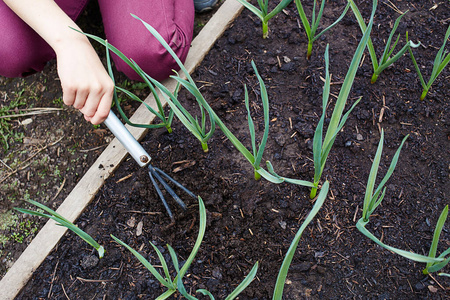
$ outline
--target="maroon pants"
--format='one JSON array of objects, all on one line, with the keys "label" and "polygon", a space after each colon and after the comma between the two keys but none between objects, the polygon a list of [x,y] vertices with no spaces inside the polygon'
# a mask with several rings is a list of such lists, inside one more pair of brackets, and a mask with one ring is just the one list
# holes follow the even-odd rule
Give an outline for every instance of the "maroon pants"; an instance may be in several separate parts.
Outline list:
[{"label": "maroon pants", "polygon": [[[108,42],[120,50],[128,57],[134,60],[144,71],[157,80],[163,80],[173,73],[172,69],[179,69],[172,57],[144,26],[140,21],[132,17],[131,12],[154,27],[162,36],[183,62],[186,57],[193,37],[194,11],[193,0],[98,0],[106,36]],[[32,29],[19,18],[4,2],[0,0],[0,75],[8,77],[22,77],[42,70],[47,62],[56,57],[53,49]],[[54,0],[72,19],[76,20],[85,8],[88,0]],[[139,80],[140,78],[129,66],[116,56],[113,56],[116,68],[127,75],[130,79]]]}]

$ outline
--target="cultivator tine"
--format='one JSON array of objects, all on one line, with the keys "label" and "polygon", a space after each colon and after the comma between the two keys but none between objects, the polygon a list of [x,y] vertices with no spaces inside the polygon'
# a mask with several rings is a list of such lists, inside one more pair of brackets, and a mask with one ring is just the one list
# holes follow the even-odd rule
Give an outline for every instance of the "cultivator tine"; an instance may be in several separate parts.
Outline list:
[{"label": "cultivator tine", "polygon": [[149,171],[149,175],[151,179],[152,183],[154,186],[160,198],[163,203],[164,207],[165,205],[166,210],[169,215],[170,218],[173,222],[174,218],[173,215],[166,201],[162,192],[154,178],[151,171]]},{"label": "cultivator tine", "polygon": [[161,175],[173,183],[184,191],[192,197],[196,198],[195,194],[194,194],[159,168],[156,168],[149,164],[148,166],[149,170],[149,174],[153,184],[169,215],[173,221],[173,215],[166,201],[164,196],[155,179],[156,179],[161,183],[164,188],[172,197],[184,210],[187,208],[185,203],[181,199],[175,192],[167,183]]},{"label": "cultivator tine", "polygon": [[182,184],[175,180],[163,171],[160,169],[156,167],[153,167],[155,170],[173,183],[178,187],[184,191],[189,195],[195,199],[197,199],[197,196],[185,187]]},{"label": "cultivator tine", "polygon": [[138,164],[142,167],[148,166],[149,170],[149,175],[158,195],[162,201],[172,221],[174,221],[174,217],[164,196],[157,182],[158,180],[163,187],[185,211],[187,209],[186,205],[170,186],[165,182],[165,178],[194,198],[197,198],[197,196],[160,169],[154,167],[149,163],[151,159],[147,152],[143,148],[136,140],[111,110],[108,116],[104,123],[118,139]]}]

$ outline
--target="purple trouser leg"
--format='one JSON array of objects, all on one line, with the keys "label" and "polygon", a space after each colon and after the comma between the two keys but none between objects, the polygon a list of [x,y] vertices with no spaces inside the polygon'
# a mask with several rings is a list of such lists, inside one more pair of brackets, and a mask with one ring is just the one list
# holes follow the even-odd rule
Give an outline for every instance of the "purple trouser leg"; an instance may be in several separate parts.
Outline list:
[{"label": "purple trouser leg", "polygon": [[[162,35],[183,62],[186,57],[192,40],[194,17],[194,8],[192,0],[125,0],[119,1],[99,0],[105,30],[108,41],[120,50],[128,57],[137,62],[143,70],[156,79],[161,80],[172,74],[172,69],[179,69],[173,59],[154,37],[150,34],[141,22],[131,17],[130,13],[137,15],[155,28]],[[47,62],[55,57],[55,53],[45,41],[41,38],[6,6],[2,0],[0,3],[0,75],[8,77],[19,77],[28,75],[42,70]],[[74,21],[80,14],[89,0],[55,0],[59,5]],[[138,75],[117,57],[113,56],[117,69],[123,72],[131,79],[139,80]]]},{"label": "purple trouser leg", "polygon": [[[55,58],[55,54],[52,48],[31,28],[25,23],[2,1],[0,1],[0,75],[7,77],[21,77],[41,71],[49,60]],[[74,20],[76,20],[85,7],[89,0],[68,1],[66,0],[57,0],[55,1],[66,13],[66,14]]]},{"label": "purple trouser leg", "polygon": [[[99,0],[99,4],[103,20],[106,35],[108,42],[117,48],[129,58],[133,59],[147,74],[158,80],[164,79],[173,73],[173,69],[179,69],[173,58],[140,21],[132,17],[131,13],[139,17],[157,30],[183,62],[189,50],[193,35],[194,16],[195,16],[193,0],[127,0],[121,1]],[[124,73],[131,79],[140,80],[139,76],[125,63],[121,59],[114,55],[114,61],[118,70]]]}]

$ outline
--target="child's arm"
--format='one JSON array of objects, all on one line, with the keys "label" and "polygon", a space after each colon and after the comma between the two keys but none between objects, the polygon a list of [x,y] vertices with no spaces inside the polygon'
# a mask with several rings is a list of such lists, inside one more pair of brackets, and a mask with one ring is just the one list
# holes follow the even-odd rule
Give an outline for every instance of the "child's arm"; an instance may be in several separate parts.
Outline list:
[{"label": "child's arm", "polygon": [[56,54],[58,73],[63,91],[63,100],[66,105],[72,105],[83,113],[86,119],[94,124],[100,124],[108,115],[111,105],[114,85],[95,51],[86,37],[70,28],[80,29],[59,7],[53,0],[3,0],[22,20],[31,27],[52,47]]}]

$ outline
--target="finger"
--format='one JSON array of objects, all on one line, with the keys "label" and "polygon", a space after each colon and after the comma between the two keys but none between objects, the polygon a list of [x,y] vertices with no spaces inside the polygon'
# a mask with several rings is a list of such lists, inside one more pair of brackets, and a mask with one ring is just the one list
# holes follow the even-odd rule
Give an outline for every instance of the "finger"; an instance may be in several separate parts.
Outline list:
[{"label": "finger", "polygon": [[89,92],[87,88],[78,88],[76,91],[76,95],[75,100],[73,104],[73,107],[80,110],[84,108],[85,104],[89,94]]},{"label": "finger", "polygon": [[82,112],[86,117],[90,117],[90,118],[94,116],[98,108],[102,95],[99,93],[95,91],[91,91],[88,96],[84,105]]},{"label": "finger", "polygon": [[63,86],[62,84],[63,96],[63,101],[65,105],[71,106],[74,104],[76,96],[76,89],[71,87]]},{"label": "finger", "polygon": [[97,108],[97,110],[95,114],[90,120],[91,124],[97,125],[101,123],[107,118],[111,108],[112,96],[112,92],[109,92],[104,94]]}]

